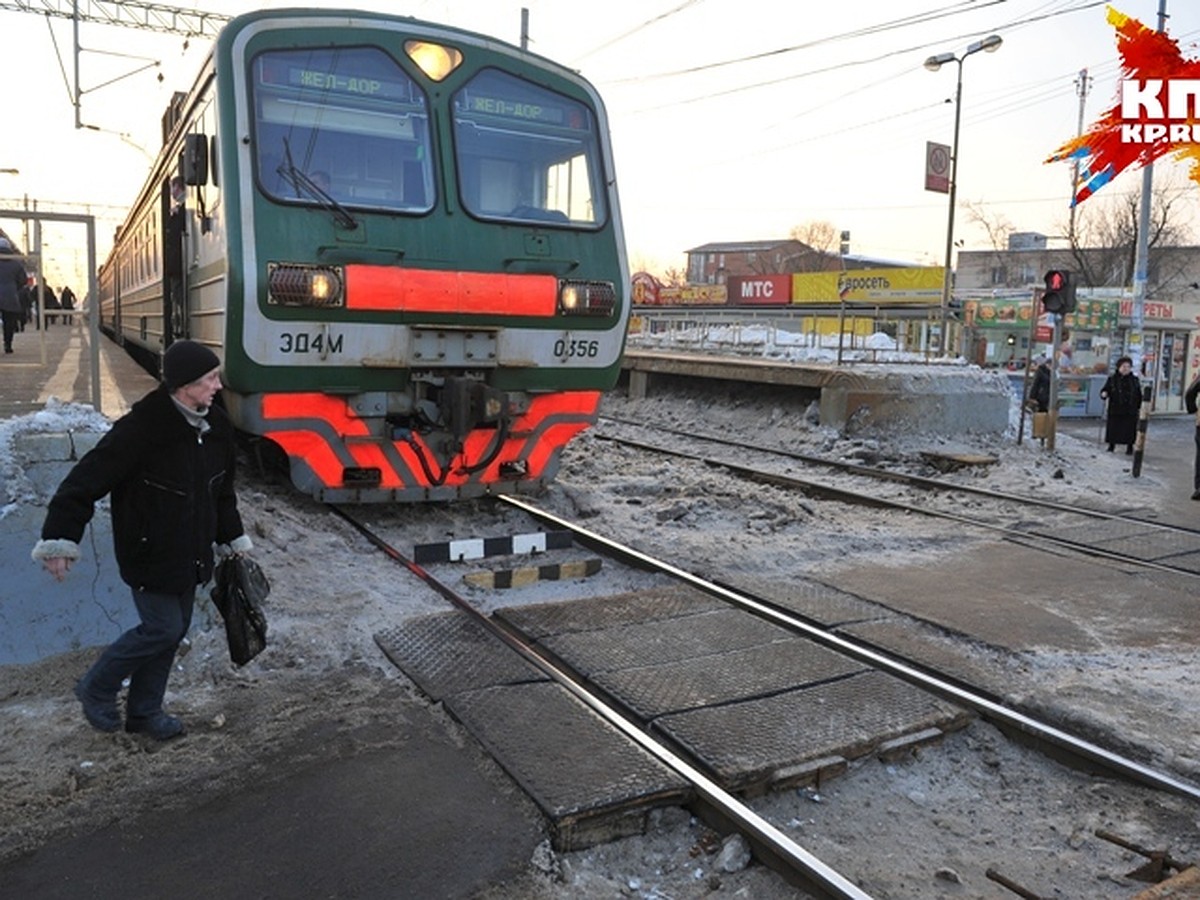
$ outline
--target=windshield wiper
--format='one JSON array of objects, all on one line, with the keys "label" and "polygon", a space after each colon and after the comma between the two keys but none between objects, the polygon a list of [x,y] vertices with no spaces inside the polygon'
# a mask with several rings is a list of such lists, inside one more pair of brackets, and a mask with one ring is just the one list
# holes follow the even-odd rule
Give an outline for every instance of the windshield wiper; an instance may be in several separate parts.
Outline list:
[{"label": "windshield wiper", "polygon": [[323,208],[332,213],[336,221],[347,230],[356,230],[359,224],[351,214],[335,199],[316,183],[309,176],[294,165],[288,141],[283,138],[285,157],[275,171],[293,186],[298,198],[302,196],[301,191],[317,201]]}]

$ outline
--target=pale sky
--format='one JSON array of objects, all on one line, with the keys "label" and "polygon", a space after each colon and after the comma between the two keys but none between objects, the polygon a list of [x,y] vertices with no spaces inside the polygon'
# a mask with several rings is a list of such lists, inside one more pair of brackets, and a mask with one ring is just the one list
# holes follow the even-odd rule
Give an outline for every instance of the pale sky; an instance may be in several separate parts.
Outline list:
[{"label": "pale sky", "polygon": [[[978,53],[965,60],[955,236],[967,250],[989,247],[987,235],[962,206],[968,202],[1023,231],[1062,235],[1069,210],[1070,167],[1042,161],[1077,132],[1080,108],[1076,85],[1080,69],[1090,73],[1084,127],[1114,103],[1118,74],[1114,35],[1103,3],[1090,0],[846,0],[840,3],[766,0],[459,0],[455,2],[360,0],[358,8],[389,10],[467,28],[518,44],[522,7],[529,10],[530,49],[581,71],[597,86],[608,107],[631,266],[657,272],[684,267],[687,249],[712,241],[785,239],[792,227],[820,219],[851,233],[851,253],[938,266],[945,256],[948,197],[924,190],[925,142],[953,143],[955,63],[933,73],[922,68],[926,57],[946,51],[958,54],[988,34],[1000,34],[1004,44],[993,53]],[[0,59],[4,73],[6,121],[0,132],[0,168],[19,168],[19,175],[0,174],[0,209],[36,199],[40,208],[97,214],[101,259],[158,146],[161,114],[172,92],[189,88],[208,42],[101,25],[80,26],[81,120],[102,130],[75,129],[71,22],[0,10]],[[74,281],[85,260],[80,231],[46,234],[49,282]],[[1169,0],[1167,28],[1188,58],[1200,56],[1200,3]],[[204,9],[229,13],[291,4],[265,0],[205,0]],[[1159,0],[1128,0],[1114,7],[1156,28]],[[1140,173],[1105,187],[1096,198],[1140,189]],[[1155,179],[1188,184],[1178,164],[1159,162]],[[1200,211],[1200,185],[1187,212]],[[0,225],[20,236],[19,225],[0,219]]]}]

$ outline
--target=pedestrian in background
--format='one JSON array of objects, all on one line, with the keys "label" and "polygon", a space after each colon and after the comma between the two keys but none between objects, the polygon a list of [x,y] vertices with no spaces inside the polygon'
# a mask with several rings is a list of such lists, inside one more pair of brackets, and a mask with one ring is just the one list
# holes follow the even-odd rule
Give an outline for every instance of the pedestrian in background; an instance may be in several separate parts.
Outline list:
[{"label": "pedestrian in background", "polygon": [[190,340],[171,344],[163,358],[163,383],[136,403],[70,471],[50,502],[41,535],[31,554],[60,582],[80,553],[80,542],[99,499],[110,493],[114,551],[122,579],[131,587],[140,622],[109,646],[74,688],[88,722],[99,731],[114,732],[122,725],[117,699],[123,680],[129,679],[124,729],[163,741],[184,733],[184,722],[162,710],[165,691],[177,649],[190,627],[196,586],[208,582],[214,568],[214,542],[227,545],[232,552],[247,552],[253,545],[244,532],[234,489],[235,445],[233,428],[223,410],[211,404],[220,387],[219,360],[210,349]]},{"label": "pedestrian in background", "polygon": [[6,238],[0,237],[0,318],[2,326],[4,353],[9,354],[13,352],[13,338],[15,333],[20,330],[23,311],[20,292],[27,282],[27,275],[20,257],[16,255],[14,245]]},{"label": "pedestrian in background", "polygon": [[170,179],[169,188],[170,194],[169,201],[170,205],[164,234],[163,261],[165,280],[164,286],[167,300],[167,318],[165,329],[168,333],[166,339],[168,343],[185,337],[187,329],[186,298],[184,283],[184,244],[186,232],[186,187],[182,177],[175,175]]},{"label": "pedestrian in background", "polygon": [[1197,402],[1197,398],[1200,393],[1200,374],[1185,391],[1185,403],[1187,411],[1196,416],[1194,440],[1195,444],[1194,477],[1192,500],[1200,500],[1200,406]]},{"label": "pedestrian in background", "polygon": [[[57,323],[58,316],[50,314],[50,310],[57,310],[61,308],[60,302],[51,287],[47,284],[43,283],[40,288],[45,311],[45,321],[48,325]],[[38,288],[35,287],[33,291],[37,292]]]},{"label": "pedestrian in background", "polygon": [[1132,359],[1126,355],[1117,359],[1117,370],[1109,376],[1100,392],[1100,397],[1107,402],[1107,420],[1105,438],[1109,452],[1113,452],[1117,444],[1126,444],[1126,455],[1132,455],[1137,433],[1139,412],[1142,401],[1142,391],[1140,381],[1132,371]]},{"label": "pedestrian in background", "polygon": [[1037,364],[1032,385],[1030,389],[1029,399],[1035,406],[1036,412],[1045,413],[1049,411],[1051,379],[1050,361],[1043,356],[1037,359]]},{"label": "pedestrian in background", "polygon": [[[76,296],[69,286],[64,286],[60,289],[59,296],[60,308],[65,311],[74,311],[76,304]],[[72,324],[73,320],[73,316],[64,316],[64,321],[68,324]]]}]

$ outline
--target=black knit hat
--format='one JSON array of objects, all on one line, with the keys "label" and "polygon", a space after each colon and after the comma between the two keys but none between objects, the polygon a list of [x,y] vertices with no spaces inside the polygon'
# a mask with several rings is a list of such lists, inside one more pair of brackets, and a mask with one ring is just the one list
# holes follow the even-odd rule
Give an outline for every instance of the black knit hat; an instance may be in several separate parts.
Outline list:
[{"label": "black knit hat", "polygon": [[220,361],[213,351],[203,345],[191,340],[180,340],[171,344],[166,351],[163,360],[163,380],[168,390],[173,391],[199,379],[220,365]]}]

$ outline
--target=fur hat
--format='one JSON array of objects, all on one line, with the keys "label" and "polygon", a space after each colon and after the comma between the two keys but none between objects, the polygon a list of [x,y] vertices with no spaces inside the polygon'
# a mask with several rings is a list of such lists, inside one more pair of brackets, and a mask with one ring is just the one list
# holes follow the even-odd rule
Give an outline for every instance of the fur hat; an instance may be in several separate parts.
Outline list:
[{"label": "fur hat", "polygon": [[191,340],[180,340],[171,344],[164,354],[162,368],[164,382],[169,391],[173,391],[199,379],[220,365],[220,361],[213,351],[201,344]]}]

